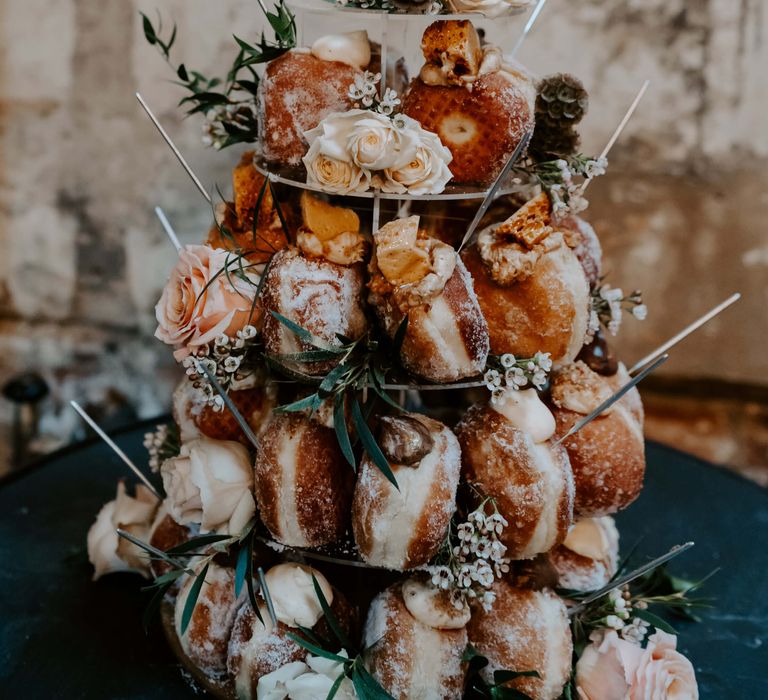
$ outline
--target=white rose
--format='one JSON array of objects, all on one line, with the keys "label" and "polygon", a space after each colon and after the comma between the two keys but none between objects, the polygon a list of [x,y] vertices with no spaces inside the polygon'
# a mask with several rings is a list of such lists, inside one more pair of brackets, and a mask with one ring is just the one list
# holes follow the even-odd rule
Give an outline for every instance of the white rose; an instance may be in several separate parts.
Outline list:
[{"label": "white rose", "polygon": [[362,168],[372,171],[403,167],[415,157],[418,135],[412,130],[395,128],[391,119],[383,114],[358,109],[362,113],[356,121],[348,136],[347,150],[352,160]]},{"label": "white rose", "polygon": [[416,195],[441,193],[452,176],[448,166],[452,159],[451,153],[442,143],[437,135],[423,129],[417,121],[404,115],[397,115],[404,125],[403,130],[415,144],[412,157],[408,161],[384,170],[382,188],[384,192],[402,193],[407,191]]},{"label": "white rose", "polygon": [[159,503],[155,495],[144,485],[137,485],[135,498],[127,494],[124,480],[119,480],[116,498],[103,506],[97,516],[87,535],[87,546],[88,556],[95,569],[93,578],[96,580],[105,574],[122,571],[134,571],[148,578],[150,574],[149,559],[144,550],[117,535],[116,528],[122,529],[143,541],[148,541],[150,528]]},{"label": "white rose", "polygon": [[486,17],[494,18],[502,15],[511,10],[527,8],[532,4],[533,0],[451,0],[454,11],[458,13],[471,12],[477,12],[482,14]]},{"label": "white rose", "polygon": [[[306,661],[311,671],[298,676],[286,682],[285,686],[290,700],[318,700],[326,697],[338,676],[344,673],[343,663],[317,656],[309,656]],[[347,678],[340,685],[334,697],[339,700],[353,700],[358,697],[351,680]],[[347,654],[345,650],[341,650],[338,655],[346,658]]]},{"label": "white rose", "polygon": [[171,516],[180,524],[200,523],[202,533],[215,531],[224,534],[239,534],[255,514],[255,503],[252,493],[253,471],[249,454],[244,446],[237,442],[199,438],[182,445],[178,456],[165,461],[161,467],[161,475],[167,496],[166,505]]}]

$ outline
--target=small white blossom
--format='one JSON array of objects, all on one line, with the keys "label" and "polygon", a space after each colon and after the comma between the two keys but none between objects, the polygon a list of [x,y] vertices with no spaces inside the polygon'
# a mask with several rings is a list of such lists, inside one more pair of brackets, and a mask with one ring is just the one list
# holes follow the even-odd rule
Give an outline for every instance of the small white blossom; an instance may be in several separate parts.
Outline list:
[{"label": "small white blossom", "polygon": [[647,315],[647,308],[645,304],[640,304],[632,308],[632,315],[637,319],[642,321],[646,319]]},{"label": "small white blossom", "polygon": [[605,626],[613,629],[620,630],[624,627],[624,623],[618,616],[614,615],[607,615],[604,621]]},{"label": "small white blossom", "polygon": [[516,361],[515,356],[509,353],[505,353],[500,358],[500,362],[502,366],[506,369],[508,369],[514,366]]}]

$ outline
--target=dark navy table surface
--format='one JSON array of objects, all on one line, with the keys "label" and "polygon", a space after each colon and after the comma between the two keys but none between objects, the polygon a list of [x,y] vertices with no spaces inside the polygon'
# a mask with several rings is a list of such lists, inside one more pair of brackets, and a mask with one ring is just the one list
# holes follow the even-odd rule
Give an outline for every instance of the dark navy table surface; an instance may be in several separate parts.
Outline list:
[{"label": "dark navy table surface", "polygon": [[[0,698],[156,698],[165,700],[195,696],[167,647],[158,622],[146,635],[140,621],[147,594],[140,593],[141,579],[131,575],[112,575],[93,583],[85,549],[85,536],[101,504],[114,497],[116,478],[127,471],[106,446],[93,440],[57,453],[31,468],[0,481]],[[715,607],[702,613],[702,623],[677,623],[682,651],[694,661],[702,699],[768,698],[768,492],[725,471],[665,447],[649,443],[646,488],[637,502],[617,518],[625,550],[639,540],[638,556],[654,556],[683,541],[696,540],[696,547],[673,562],[670,569],[677,574],[697,579],[718,567],[722,568],[705,586],[704,594],[716,598]],[[142,441],[145,426],[137,426],[116,435],[117,442],[137,462],[147,460]]]}]

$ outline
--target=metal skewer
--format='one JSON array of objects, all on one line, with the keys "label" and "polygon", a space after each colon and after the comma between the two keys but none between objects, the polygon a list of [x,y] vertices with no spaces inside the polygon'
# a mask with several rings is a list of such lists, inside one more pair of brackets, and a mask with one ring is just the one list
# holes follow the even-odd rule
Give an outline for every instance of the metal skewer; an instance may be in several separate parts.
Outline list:
[{"label": "metal skewer", "polygon": [[735,293],[683,329],[667,341],[634,364],[629,370],[629,374],[632,375],[636,372],[661,355],[665,353],[703,325],[741,298],[741,293]]},{"label": "metal skewer", "polygon": [[[633,114],[651,82],[646,79],[639,91],[601,153],[599,159],[605,158],[615,143]],[[591,176],[581,185],[580,194],[584,193],[593,178]]]},{"label": "metal skewer", "polygon": [[510,58],[514,58],[517,52],[525,40],[527,36],[541,12],[547,0],[539,0],[539,1],[525,25],[522,33],[509,54]]},{"label": "metal skewer", "polygon": [[176,249],[177,253],[181,251],[182,246],[175,232],[171,226],[169,221],[161,207],[157,206],[154,209],[156,215],[160,221],[166,234]]},{"label": "metal skewer", "polygon": [[134,473],[151,492],[156,496],[158,500],[163,500],[161,495],[149,480],[130,459],[123,451],[101,428],[85,411],[75,400],[69,401],[73,408],[83,419]]},{"label": "metal skewer", "polygon": [[212,198],[199,179],[195,174],[156,117],[143,98],[140,93],[136,92],[135,94],[138,101],[158,131],[172,151],[197,188],[209,204],[212,204]]},{"label": "metal skewer", "polygon": [[660,366],[668,359],[669,355],[661,355],[655,362],[644,369],[636,376],[631,379],[610,397],[603,402],[589,414],[577,422],[561,437],[555,443],[555,447],[580,430],[615,403],[649,374]]},{"label": "metal skewer", "polygon": [[192,574],[193,572],[182,562],[159,549],[137,538],[130,533],[120,528],[116,528],[116,533],[123,538],[135,545],[155,555],[158,559],[167,561],[187,573]]},{"label": "metal skewer", "polygon": [[500,172],[487,192],[478,209],[458,249],[459,253],[471,238],[480,221],[490,206],[498,190],[512,167],[520,157],[527,147],[533,134],[532,130],[525,134]]},{"label": "metal skewer", "polygon": [[658,557],[629,573],[610,582],[605,586],[589,595],[577,605],[569,608],[568,615],[572,616],[582,611],[591,603],[597,600],[609,592],[626,584],[634,580],[657,567],[676,557],[694,546],[694,542],[691,541],[674,547],[667,553]]}]

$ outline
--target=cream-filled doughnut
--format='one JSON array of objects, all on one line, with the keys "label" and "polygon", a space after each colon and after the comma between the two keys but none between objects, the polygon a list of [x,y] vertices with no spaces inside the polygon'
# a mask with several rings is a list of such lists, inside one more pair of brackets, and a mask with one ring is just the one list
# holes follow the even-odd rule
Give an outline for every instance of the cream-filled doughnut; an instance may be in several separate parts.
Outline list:
[{"label": "cream-filled doughnut", "polygon": [[367,649],[367,663],[369,671],[384,689],[397,700],[420,700],[461,699],[463,691],[465,669],[462,659],[467,643],[467,631],[462,623],[466,621],[463,611],[455,611],[455,626],[445,628],[446,615],[450,615],[451,602],[447,600],[447,595],[425,606],[424,601],[413,601],[406,584],[397,583],[380,593],[370,605],[364,631],[364,645]]},{"label": "cream-filled doughnut", "polygon": [[481,672],[488,682],[493,682],[493,672],[501,670],[538,672],[539,677],[519,677],[507,683],[510,687],[526,694],[534,700],[554,700],[559,697],[570,675],[573,647],[566,607],[562,600],[552,592],[546,589],[538,591],[516,588],[502,580],[495,585],[496,598],[489,610],[474,605],[471,619],[467,626],[469,641],[490,662]]},{"label": "cream-filled doughnut", "polygon": [[258,697],[258,685],[260,678],[292,662],[305,660],[309,652],[287,634],[291,633],[306,638],[299,626],[312,630],[322,638],[331,638],[332,634],[324,617],[321,605],[313,587],[312,576],[316,579],[339,624],[348,634],[354,625],[356,613],[344,596],[332,588],[325,576],[316,569],[296,563],[285,563],[274,566],[266,572],[266,580],[276,614],[277,624],[272,623],[265,603],[260,604],[261,621],[248,601],[243,602],[237,612],[228,646],[227,668],[234,684],[237,698],[247,700]]},{"label": "cream-filled doughnut", "polygon": [[585,518],[577,521],[572,527],[563,543],[549,552],[547,556],[557,575],[557,584],[559,588],[577,591],[591,591],[596,590],[607,584],[618,570],[619,534],[614,521],[609,515],[596,518]]},{"label": "cream-filled doughnut", "polygon": [[255,462],[255,493],[261,519],[277,541],[290,546],[303,547],[315,547],[335,541],[344,534],[349,518],[354,480],[353,471],[340,450],[334,430],[318,423],[305,415],[289,414],[274,414],[262,435]]},{"label": "cream-filled doughnut", "polygon": [[[645,469],[645,461],[641,403],[637,392],[634,388],[627,395],[562,443],[568,452],[573,471],[576,490],[574,509],[577,517],[593,517],[614,513],[626,507],[637,498],[642,488]],[[613,377],[601,376],[589,369],[585,363],[579,361],[560,368],[551,376],[550,404],[557,423],[557,433],[562,436],[579,420],[588,414],[614,393],[626,375],[626,371],[620,371]]]},{"label": "cream-filled doughnut", "polygon": [[431,381],[448,382],[478,374],[484,369],[489,350],[488,331],[469,274],[452,247],[419,231],[419,216],[413,216],[388,222],[374,234],[375,249],[370,262],[369,300],[387,334],[393,339],[405,316],[409,321],[399,357],[407,369]]},{"label": "cream-filled doughnut", "polygon": [[464,250],[461,257],[474,281],[474,289],[488,326],[491,352],[498,355],[510,353],[519,357],[531,357],[537,352],[550,353],[552,361],[557,364],[573,360],[583,346],[587,333],[589,317],[589,286],[584,269],[576,254],[567,244],[552,218],[549,197],[543,193],[527,203],[503,223],[485,228],[478,234],[477,241]]},{"label": "cream-filled doughnut", "polygon": [[186,631],[182,635],[181,630],[182,616],[192,587],[196,579],[192,576],[187,576],[176,598],[174,619],[176,632],[181,646],[185,654],[207,675],[216,676],[224,674],[227,668],[227,652],[230,635],[238,608],[245,599],[245,592],[238,599],[235,595],[235,572],[233,568],[210,562]]},{"label": "cream-filled doughnut", "polygon": [[436,420],[418,414],[405,414],[400,416],[381,417],[379,442],[398,483],[399,490],[392,485],[367,455],[362,461],[354,493],[352,512],[353,533],[362,558],[372,565],[399,570],[414,568],[425,564],[436,554],[444,540],[453,513],[461,466],[461,455],[458,441],[450,429]]},{"label": "cream-filled doughnut", "polygon": [[504,397],[486,405],[475,405],[468,410],[456,429],[461,448],[464,479],[484,495],[494,498],[499,512],[510,523],[499,538],[508,549],[507,555],[513,559],[527,559],[551,549],[564,540],[572,521],[574,489],[570,464],[565,448],[554,443],[555,422],[550,412],[539,399],[534,389],[519,391],[507,390]]}]

